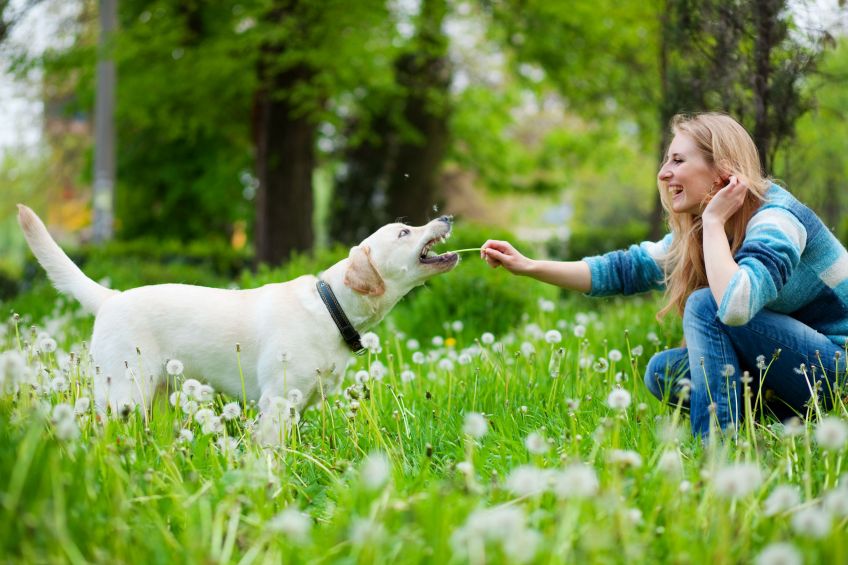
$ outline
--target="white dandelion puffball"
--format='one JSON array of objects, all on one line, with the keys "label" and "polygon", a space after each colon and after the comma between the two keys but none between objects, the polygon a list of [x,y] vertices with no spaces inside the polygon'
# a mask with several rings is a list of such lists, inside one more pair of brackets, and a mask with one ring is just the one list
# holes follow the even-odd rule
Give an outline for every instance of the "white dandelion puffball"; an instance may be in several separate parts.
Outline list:
[{"label": "white dandelion puffball", "polygon": [[401,381],[407,383],[413,381],[417,375],[412,371],[408,369],[403,371],[402,370],[400,377],[401,377]]},{"label": "white dandelion puffball", "polygon": [[776,487],[765,501],[763,511],[766,516],[773,516],[784,512],[800,504],[801,500],[801,496],[797,487],[788,485],[781,485]]},{"label": "white dandelion puffball", "polygon": [[79,437],[80,431],[75,420],[71,419],[66,419],[55,422],[55,433],[57,438],[62,441],[70,441]]},{"label": "white dandelion puffball", "polygon": [[441,369],[445,371],[452,371],[454,367],[453,361],[447,358],[446,358],[439,360],[438,367]]},{"label": "white dandelion puffball", "polygon": [[214,411],[208,408],[201,408],[195,412],[194,417],[195,421],[203,426],[205,424],[213,418],[216,417]]},{"label": "white dandelion puffball", "polygon": [[91,405],[91,401],[89,397],[81,396],[76,401],[74,405],[74,413],[78,416],[82,415],[88,412]]},{"label": "white dandelion puffball", "polygon": [[610,392],[607,399],[607,403],[610,408],[617,410],[625,410],[631,403],[631,396],[629,392],[622,388],[616,388]]},{"label": "white dandelion puffball", "polygon": [[461,332],[464,328],[464,324],[461,320],[457,320],[452,322],[451,327],[454,332]]},{"label": "white dandelion puffball", "polygon": [[288,392],[286,396],[290,403],[297,407],[303,403],[304,399],[304,395],[301,390],[296,388],[291,388]]},{"label": "white dandelion puffball", "polygon": [[547,472],[532,465],[521,465],[512,470],[506,480],[505,484],[505,488],[517,496],[525,496],[539,494],[543,492],[547,489],[549,482],[549,476]]},{"label": "white dandelion puffball", "polygon": [[378,353],[381,351],[380,339],[378,335],[373,332],[367,332],[361,336],[361,343],[363,347],[373,354]]},{"label": "white dandelion puffball", "polygon": [[74,416],[74,409],[68,404],[64,403],[60,403],[53,407],[52,416],[52,420],[57,424],[66,420],[73,420]]},{"label": "white dandelion puffball", "polygon": [[235,420],[240,416],[241,412],[240,405],[236,402],[230,402],[223,406],[221,413],[221,418],[227,421]]},{"label": "white dandelion puffball", "polygon": [[597,474],[593,467],[583,464],[574,464],[555,474],[553,478],[553,490],[558,499],[579,498],[588,498],[597,494],[599,487],[599,482]]},{"label": "white dandelion puffball", "polygon": [[562,334],[557,330],[553,329],[549,330],[545,333],[545,341],[550,344],[556,344],[562,342]]},{"label": "white dandelion puffball", "polygon": [[432,345],[436,347],[442,347],[444,344],[444,338],[440,336],[434,336],[431,341]]},{"label": "white dandelion puffball", "polygon": [[802,565],[803,561],[800,553],[792,544],[786,543],[773,543],[762,550],[755,560],[755,565]]},{"label": "white dandelion puffball", "polygon": [[623,356],[620,350],[614,349],[613,349],[609,351],[608,356],[609,360],[613,362],[617,362],[622,360]]},{"label": "white dandelion puffball", "polygon": [[607,457],[607,461],[612,464],[620,465],[624,467],[639,468],[642,466],[643,462],[641,455],[635,451],[629,450],[613,449],[608,452]]},{"label": "white dandelion puffball", "polygon": [[188,379],[183,382],[182,387],[182,392],[186,395],[196,400],[199,400],[200,392],[202,385],[200,382],[195,379]]},{"label": "white dandelion puffball", "polygon": [[583,338],[586,334],[586,330],[585,326],[581,324],[578,324],[574,326],[573,331],[574,336],[579,338]]},{"label": "white dandelion puffball", "polygon": [[792,528],[797,534],[816,539],[820,539],[825,537],[830,533],[832,522],[832,517],[827,511],[819,507],[807,507],[793,514],[791,521]]},{"label": "white dandelion puffball", "polygon": [[718,470],[714,476],[713,483],[716,493],[720,496],[726,498],[736,498],[743,497],[754,492],[761,485],[763,478],[760,468],[755,464],[749,463],[734,463]]},{"label": "white dandelion puffball", "polygon": [[424,363],[426,358],[424,354],[420,351],[417,351],[413,354],[412,359],[413,363],[420,365]]},{"label": "white dandelion puffball", "polygon": [[838,451],[843,447],[848,439],[848,425],[842,420],[836,417],[828,416],[823,419],[816,427],[814,434],[817,443],[827,450],[832,451]]},{"label": "white dandelion puffball", "polygon": [[275,516],[268,522],[267,527],[271,532],[282,534],[294,541],[302,543],[308,541],[312,527],[312,520],[308,515],[292,508],[287,508]]},{"label": "white dandelion puffball", "polygon": [[532,432],[525,440],[525,445],[528,451],[532,454],[536,454],[540,455],[548,452],[550,447],[545,437],[540,432]]},{"label": "white dandelion puffball", "polygon": [[180,442],[187,443],[191,443],[194,439],[194,433],[189,429],[181,429],[178,438]]},{"label": "white dandelion puffball", "polygon": [[683,467],[679,452],[676,449],[664,451],[657,463],[657,468],[666,474],[676,477],[682,473]]},{"label": "white dandelion puffball", "polygon": [[532,343],[525,341],[520,345],[521,352],[525,357],[529,357],[535,353],[535,347]]},{"label": "white dandelion puffball", "polygon": [[354,378],[355,382],[359,384],[370,381],[371,379],[371,375],[368,371],[364,370],[360,370],[355,373]]},{"label": "white dandelion puffball", "polygon": [[49,336],[45,336],[40,338],[38,342],[38,349],[43,352],[48,353],[52,353],[56,351],[57,347],[57,343],[54,339]]},{"label": "white dandelion puffball", "polygon": [[165,368],[167,373],[172,376],[178,376],[183,374],[184,370],[184,366],[182,362],[176,359],[170,359],[166,364]]},{"label": "white dandelion puffball", "polygon": [[485,418],[482,414],[475,412],[471,412],[466,414],[463,427],[463,432],[472,437],[478,439],[483,437],[488,432],[488,424]]},{"label": "white dandelion puffball", "polygon": [[495,340],[495,335],[490,332],[486,332],[481,335],[481,342],[485,345],[489,345],[493,344]]},{"label": "white dandelion puffball", "polygon": [[381,452],[372,452],[363,461],[360,469],[360,473],[363,485],[369,490],[374,491],[380,489],[389,481],[391,469],[389,460],[385,454]]},{"label": "white dandelion puffball", "polygon": [[420,348],[420,344],[418,340],[414,339],[410,339],[406,342],[406,346],[408,350],[414,351],[418,350]]}]

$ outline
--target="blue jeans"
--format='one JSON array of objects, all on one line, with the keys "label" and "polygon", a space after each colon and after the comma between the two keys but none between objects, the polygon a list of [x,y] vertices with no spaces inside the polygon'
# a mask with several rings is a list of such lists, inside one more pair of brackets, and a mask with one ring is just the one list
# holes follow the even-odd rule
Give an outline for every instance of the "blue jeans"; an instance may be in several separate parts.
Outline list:
[{"label": "blue jeans", "polygon": [[[777,398],[775,411],[779,417],[781,406],[785,415],[793,413],[804,414],[804,404],[811,398],[810,387],[823,380],[818,396],[826,408],[830,406],[836,374],[836,355],[843,349],[818,332],[792,317],[764,309],[743,326],[727,326],[718,319],[716,303],[709,288],[694,291],[686,302],[683,319],[683,329],[687,347],[665,350],[654,355],[648,363],[644,380],[651,393],[658,398],[677,402],[682,388],[681,379],[689,379],[689,399],[681,399],[689,410],[692,433],[697,437],[708,437],[713,410],[716,424],[722,429],[733,428],[744,417],[742,373],[747,370],[753,379],[754,396],[758,387],[769,389]],[[761,384],[757,358],[763,355],[765,364],[771,364]],[[798,370],[802,364],[806,365],[806,376]],[[779,349],[780,355],[772,362],[773,353]],[[844,359],[840,361],[842,372],[846,364]]]}]

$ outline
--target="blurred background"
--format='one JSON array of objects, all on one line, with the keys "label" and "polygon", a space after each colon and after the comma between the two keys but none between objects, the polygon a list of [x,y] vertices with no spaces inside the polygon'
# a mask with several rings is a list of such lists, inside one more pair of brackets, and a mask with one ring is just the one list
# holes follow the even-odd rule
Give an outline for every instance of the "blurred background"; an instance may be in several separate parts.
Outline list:
[{"label": "blurred background", "polygon": [[381,224],[400,218],[415,225],[447,212],[460,220],[451,247],[478,246],[488,237],[514,237],[528,252],[555,258],[577,258],[661,235],[664,229],[654,177],[668,138],[667,121],[678,111],[726,110],[749,128],[760,150],[764,168],[817,211],[843,241],[848,241],[848,16],[844,0],[215,0],[0,0],[0,299],[9,300],[36,287],[43,276],[30,260],[15,221],[15,204],[23,201],[38,211],[70,254],[95,276],[109,276],[116,287],[155,282],[254,285],[331,261]]}]

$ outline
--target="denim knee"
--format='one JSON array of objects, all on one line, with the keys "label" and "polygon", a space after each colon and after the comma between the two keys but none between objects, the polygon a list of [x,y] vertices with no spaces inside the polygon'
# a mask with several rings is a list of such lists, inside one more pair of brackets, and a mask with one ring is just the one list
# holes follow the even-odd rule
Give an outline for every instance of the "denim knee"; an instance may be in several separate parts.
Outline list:
[{"label": "denim knee", "polygon": [[694,291],[688,297],[684,308],[683,321],[684,329],[692,326],[694,322],[707,320],[710,321],[715,320],[718,312],[718,306],[709,288],[702,288]]}]

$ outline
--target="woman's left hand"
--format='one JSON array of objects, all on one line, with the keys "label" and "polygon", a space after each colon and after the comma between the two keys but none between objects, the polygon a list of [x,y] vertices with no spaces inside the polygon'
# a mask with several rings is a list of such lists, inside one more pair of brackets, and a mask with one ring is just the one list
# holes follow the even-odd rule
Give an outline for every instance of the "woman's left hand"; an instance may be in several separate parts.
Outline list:
[{"label": "woman's left hand", "polygon": [[717,222],[723,225],[741,208],[748,190],[747,185],[735,176],[730,176],[728,184],[722,188],[714,195],[702,212],[702,219],[704,223],[711,222]]}]

